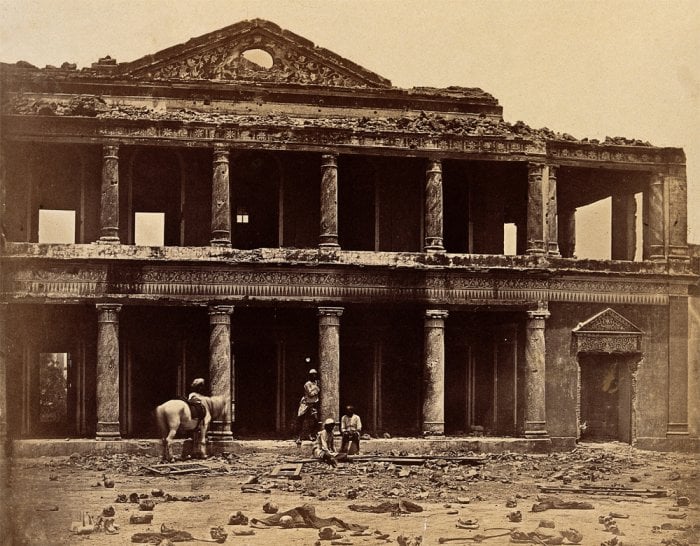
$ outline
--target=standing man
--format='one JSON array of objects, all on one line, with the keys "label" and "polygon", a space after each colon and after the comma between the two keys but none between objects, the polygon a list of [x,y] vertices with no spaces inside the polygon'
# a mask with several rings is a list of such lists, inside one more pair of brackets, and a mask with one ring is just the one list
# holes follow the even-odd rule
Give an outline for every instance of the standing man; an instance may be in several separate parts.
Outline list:
[{"label": "standing man", "polygon": [[296,442],[297,446],[301,445],[303,434],[309,434],[308,423],[312,421],[313,425],[312,430],[316,430],[318,419],[318,409],[320,389],[318,378],[318,372],[314,369],[310,369],[308,373],[308,379],[304,385],[304,393],[300,401],[297,418],[297,430],[298,434]]},{"label": "standing man", "polygon": [[[345,413],[341,419],[341,429],[342,439],[340,453],[357,454],[360,450],[360,437],[362,428],[362,424],[359,415],[355,414],[353,405],[347,405]],[[350,444],[350,449],[348,449],[348,444]]]}]

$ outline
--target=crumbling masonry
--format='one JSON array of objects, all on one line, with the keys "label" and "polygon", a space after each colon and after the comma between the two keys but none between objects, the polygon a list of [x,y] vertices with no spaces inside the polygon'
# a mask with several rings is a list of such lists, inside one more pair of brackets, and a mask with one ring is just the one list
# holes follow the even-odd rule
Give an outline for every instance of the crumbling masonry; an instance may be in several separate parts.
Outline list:
[{"label": "crumbling masonry", "polygon": [[[322,386],[321,417],[338,417],[342,404],[353,403],[371,433],[521,436],[546,449],[571,448],[585,420],[587,436],[661,449],[697,447],[700,422],[694,402],[700,399],[698,252],[687,244],[685,157],[683,151],[626,139],[586,140],[504,121],[498,100],[478,88],[394,88],[389,81],[266,20],[243,21],[126,64],[107,57],[80,71],[70,64],[40,69],[26,63],[2,64],[1,168],[2,234],[0,321],[0,432],[9,438],[76,437],[104,440],[156,436],[149,412],[162,400],[184,394],[193,377],[206,377],[213,393],[231,396],[231,413],[212,427],[212,441],[225,444],[239,437],[287,437],[308,366],[319,368]],[[612,197],[611,260],[576,259],[576,209]],[[56,242],[55,215],[68,220],[68,240]],[[54,378],[63,375],[63,390],[56,395]]]}]

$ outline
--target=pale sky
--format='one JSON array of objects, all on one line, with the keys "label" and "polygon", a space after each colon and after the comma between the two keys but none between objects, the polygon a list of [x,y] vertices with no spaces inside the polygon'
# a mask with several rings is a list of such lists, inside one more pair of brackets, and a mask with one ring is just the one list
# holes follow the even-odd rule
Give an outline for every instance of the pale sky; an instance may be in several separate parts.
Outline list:
[{"label": "pale sky", "polygon": [[534,127],[545,127],[579,137],[625,136],[649,141],[654,145],[684,147],[688,160],[690,242],[700,243],[700,41],[700,1],[501,1],[371,0],[337,1],[323,0],[271,1],[215,0],[0,0],[0,61],[24,60],[39,66],[76,62],[81,68],[108,54],[124,63],[244,19],[265,18],[391,80],[398,87],[459,85],[484,89],[500,100],[506,121],[522,120]]}]

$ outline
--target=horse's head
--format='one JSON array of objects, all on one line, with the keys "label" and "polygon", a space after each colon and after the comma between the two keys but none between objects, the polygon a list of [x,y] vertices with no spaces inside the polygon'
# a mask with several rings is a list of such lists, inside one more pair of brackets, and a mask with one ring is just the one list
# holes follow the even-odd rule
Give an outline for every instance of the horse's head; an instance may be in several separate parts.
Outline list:
[{"label": "horse's head", "polygon": [[212,419],[218,419],[224,415],[227,409],[228,401],[226,397],[219,395],[215,395],[210,397],[201,397],[202,400],[210,414]]}]

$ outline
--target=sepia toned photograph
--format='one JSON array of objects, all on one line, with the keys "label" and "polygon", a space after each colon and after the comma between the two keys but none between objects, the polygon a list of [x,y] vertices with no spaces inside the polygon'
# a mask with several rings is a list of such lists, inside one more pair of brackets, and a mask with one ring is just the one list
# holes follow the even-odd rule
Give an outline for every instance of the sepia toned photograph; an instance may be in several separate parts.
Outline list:
[{"label": "sepia toned photograph", "polygon": [[0,545],[21,546],[211,543],[248,545],[423,546],[445,544],[643,546],[700,544],[700,5],[693,1],[357,0],[0,0]]}]

